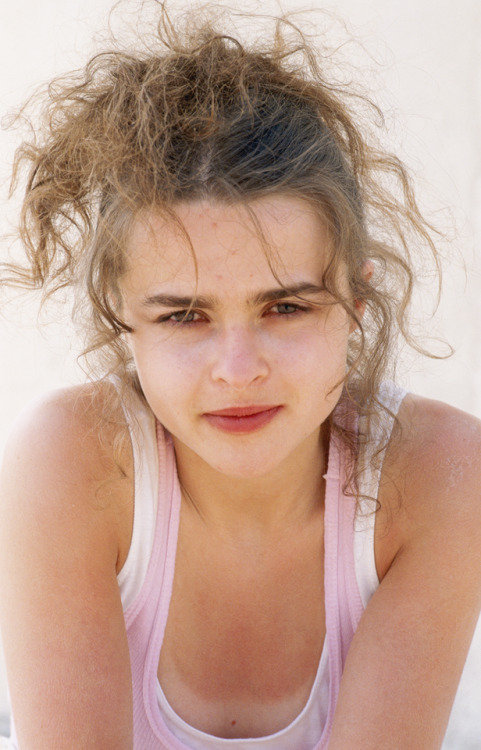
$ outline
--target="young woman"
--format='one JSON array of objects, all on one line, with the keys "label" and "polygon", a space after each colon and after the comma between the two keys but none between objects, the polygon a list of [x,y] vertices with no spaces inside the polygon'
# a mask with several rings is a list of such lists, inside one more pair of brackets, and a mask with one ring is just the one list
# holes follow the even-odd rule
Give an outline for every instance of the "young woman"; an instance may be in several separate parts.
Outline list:
[{"label": "young woman", "polygon": [[416,207],[405,169],[393,156],[375,150],[361,134],[360,125],[301,33],[285,20],[278,23],[273,42],[251,47],[192,14],[178,30],[162,9],[156,43],[137,53],[116,49],[92,59],[83,73],[51,85],[41,135],[18,151],[16,169],[30,165],[20,230],[29,264],[4,269],[5,280],[43,288],[46,295],[70,288],[89,354],[99,353],[100,375],[83,386],[52,393],[23,413],[7,447],[1,481],[0,528],[0,612],[14,722],[10,747],[22,750],[91,749],[389,750],[439,749],[481,604],[481,426],[477,420],[446,405],[407,394],[385,378],[393,359],[396,333],[410,341],[405,314],[414,282],[409,249],[425,247],[437,260],[429,229]]}]

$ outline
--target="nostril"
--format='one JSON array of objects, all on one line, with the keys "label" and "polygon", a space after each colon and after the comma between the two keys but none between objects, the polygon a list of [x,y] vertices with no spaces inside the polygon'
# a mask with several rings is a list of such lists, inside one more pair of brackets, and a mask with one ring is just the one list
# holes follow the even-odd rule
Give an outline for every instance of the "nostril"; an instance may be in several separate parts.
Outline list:
[{"label": "nostril", "polygon": [[212,376],[214,380],[221,380],[236,388],[242,388],[258,379],[267,376],[269,369],[265,353],[257,340],[251,335],[241,334],[237,332],[225,337],[215,356],[215,360],[212,370]]}]

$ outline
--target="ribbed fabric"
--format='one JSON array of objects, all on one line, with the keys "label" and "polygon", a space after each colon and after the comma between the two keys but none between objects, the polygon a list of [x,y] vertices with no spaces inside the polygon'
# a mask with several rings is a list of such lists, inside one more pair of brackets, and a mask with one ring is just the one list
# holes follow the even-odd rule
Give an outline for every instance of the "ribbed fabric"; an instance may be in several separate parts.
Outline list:
[{"label": "ribbed fabric", "polygon": [[156,700],[156,686],[159,655],[163,639],[172,590],[179,521],[181,495],[176,471],[174,450],[170,436],[157,423],[157,439],[159,455],[159,500],[152,552],[145,580],[139,595],[125,614],[125,618],[130,654],[133,690],[134,750],[184,750],[185,746],[177,742],[168,731],[161,719]]},{"label": "ribbed fabric", "polygon": [[325,567],[324,576],[325,594],[326,636],[329,652],[329,701],[326,725],[316,750],[323,750],[328,747],[342,674],[349,647],[363,611],[363,606],[357,583],[354,560],[354,522],[356,506],[356,499],[351,496],[346,496],[343,491],[347,477],[346,454],[342,449],[340,438],[334,433],[331,438],[328,471],[326,475],[325,518]]}]

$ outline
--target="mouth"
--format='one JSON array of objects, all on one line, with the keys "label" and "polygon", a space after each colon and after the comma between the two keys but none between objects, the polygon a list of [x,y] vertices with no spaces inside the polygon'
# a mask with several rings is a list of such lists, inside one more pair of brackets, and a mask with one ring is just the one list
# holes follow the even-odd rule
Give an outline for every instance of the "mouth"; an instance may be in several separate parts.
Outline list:
[{"label": "mouth", "polygon": [[205,413],[214,416],[237,417],[246,417],[272,410],[278,408],[278,407],[271,405],[251,405],[253,406],[234,407],[213,411]]},{"label": "mouth", "polygon": [[279,412],[283,407],[279,405],[275,406],[267,405],[253,405],[242,407],[233,407],[204,413],[203,416],[211,425],[226,432],[235,433],[245,433],[254,431],[268,424]]}]

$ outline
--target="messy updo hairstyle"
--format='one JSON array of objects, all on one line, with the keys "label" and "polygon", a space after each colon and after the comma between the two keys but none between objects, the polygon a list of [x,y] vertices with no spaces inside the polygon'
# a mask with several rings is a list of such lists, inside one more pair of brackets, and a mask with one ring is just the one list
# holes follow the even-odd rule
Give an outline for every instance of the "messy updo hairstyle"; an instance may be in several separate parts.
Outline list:
[{"label": "messy updo hairstyle", "polygon": [[[334,83],[326,74],[327,56],[320,43],[314,44],[288,16],[264,20],[262,36],[247,42],[234,32],[236,14],[215,7],[170,14],[163,3],[157,3],[156,30],[146,42],[123,49],[118,42],[89,61],[84,69],[49,83],[37,136],[19,147],[15,157],[14,184],[27,178],[19,231],[29,264],[9,265],[9,279],[41,289],[46,297],[67,286],[76,292],[76,318],[86,335],[85,350],[91,364],[95,355],[96,377],[115,372],[123,382],[138,383],[124,336],[128,330],[119,303],[119,281],[126,269],[125,247],[133,219],[146,209],[154,209],[172,217],[176,202],[202,199],[246,206],[255,225],[254,200],[279,193],[306,200],[328,226],[334,251],[324,272],[324,285],[358,324],[350,339],[344,398],[368,419],[381,408],[377,399],[378,387],[388,372],[398,334],[416,347],[408,329],[407,315],[413,284],[411,248],[424,249],[437,264],[431,229],[418,210],[406,171],[399,159],[381,150],[372,139],[372,127],[364,128],[360,110],[380,123],[380,111],[364,97],[354,94],[344,82]],[[347,266],[351,294],[347,300],[335,286],[340,262]],[[374,275],[368,282],[363,273],[366,261],[373,263]],[[354,300],[364,301],[365,317],[360,321]]]}]

